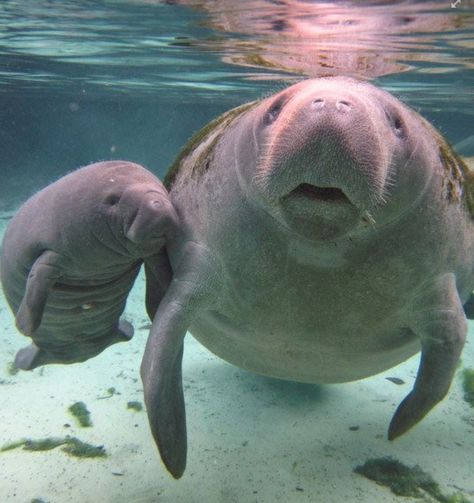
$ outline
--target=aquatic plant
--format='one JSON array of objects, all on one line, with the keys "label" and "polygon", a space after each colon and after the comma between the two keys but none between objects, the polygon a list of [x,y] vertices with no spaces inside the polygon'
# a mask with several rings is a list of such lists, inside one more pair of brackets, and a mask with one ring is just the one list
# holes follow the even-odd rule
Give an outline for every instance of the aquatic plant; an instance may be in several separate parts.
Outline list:
[{"label": "aquatic plant", "polygon": [[430,475],[425,472],[417,465],[409,467],[397,460],[390,457],[368,459],[364,464],[356,467],[354,472],[364,476],[380,485],[389,487],[392,492],[399,496],[418,498],[424,498],[428,494],[437,501],[441,503],[471,503],[462,494],[458,493],[448,496],[443,494],[438,483]]},{"label": "aquatic plant", "polygon": [[7,368],[7,373],[12,376],[17,374],[18,373],[20,369],[17,367],[13,361],[12,361],[8,363]]},{"label": "aquatic plant", "polygon": [[120,395],[120,394],[116,389],[115,387],[109,387],[106,392],[107,394],[102,396],[98,396],[97,399],[99,400],[106,399],[110,398],[115,395]]},{"label": "aquatic plant", "polygon": [[25,444],[25,440],[22,440],[18,441],[5,444],[0,448],[0,452],[3,452],[15,449],[24,445]]},{"label": "aquatic plant", "polygon": [[51,437],[37,440],[25,439],[19,441],[6,444],[0,448],[0,452],[6,451],[21,447],[25,450],[30,451],[48,451],[60,446],[64,446],[61,450],[70,455],[76,457],[84,458],[105,457],[107,456],[104,446],[95,446],[82,441],[75,437],[70,437],[68,436],[63,438]]},{"label": "aquatic plant", "polygon": [[468,402],[474,408],[474,368],[465,368],[462,373],[463,377],[463,382],[464,400]]},{"label": "aquatic plant", "polygon": [[51,438],[47,438],[38,440],[25,439],[23,442],[23,449],[31,451],[44,451],[51,450],[61,445],[65,444],[66,439],[50,437]]},{"label": "aquatic plant", "polygon": [[106,457],[107,455],[105,449],[103,445],[97,446],[83,442],[75,437],[71,437],[73,438],[69,438],[66,444],[62,449],[66,453],[76,457],[86,458],[101,457]]},{"label": "aquatic plant", "polygon": [[90,418],[90,413],[87,408],[84,402],[80,401],[75,403],[68,408],[69,412],[76,418],[81,427],[92,427],[92,422]]},{"label": "aquatic plant", "polygon": [[127,409],[130,409],[138,412],[143,410],[143,405],[138,401],[131,401],[127,402]]}]

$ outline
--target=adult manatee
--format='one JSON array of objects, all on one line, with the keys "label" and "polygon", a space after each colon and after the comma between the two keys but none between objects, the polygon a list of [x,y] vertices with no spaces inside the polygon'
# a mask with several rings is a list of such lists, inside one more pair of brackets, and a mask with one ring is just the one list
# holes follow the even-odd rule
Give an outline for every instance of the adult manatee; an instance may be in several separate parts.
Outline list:
[{"label": "adult manatee", "polygon": [[[421,350],[421,361],[414,387],[396,411],[388,430],[392,440],[416,425],[447,393],[465,340],[467,325],[463,308],[474,286],[473,265],[474,252],[472,175],[438,132],[417,113],[386,92],[367,83],[341,77],[305,80],[271,97],[231,110],[207,126],[186,146],[164,181],[181,221],[178,234],[166,245],[174,277],[164,296],[154,295],[156,311],[141,368],[146,404],[151,428],[165,464],[175,478],[183,474],[186,458],[186,432],[181,370],[184,337],[187,330],[216,355],[238,366],[268,376],[310,383],[334,383],[361,379],[393,367]],[[147,268],[151,284],[159,279],[159,269]]]}]

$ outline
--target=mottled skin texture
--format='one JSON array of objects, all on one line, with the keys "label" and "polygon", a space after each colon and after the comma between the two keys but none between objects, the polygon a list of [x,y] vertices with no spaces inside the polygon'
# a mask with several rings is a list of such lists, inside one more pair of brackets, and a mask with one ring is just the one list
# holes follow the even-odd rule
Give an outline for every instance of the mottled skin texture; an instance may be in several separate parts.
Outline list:
[{"label": "mottled skin texture", "polygon": [[432,126],[393,96],[367,83],[339,77],[304,81],[264,100],[230,112],[196,137],[185,149],[165,181],[181,224],[178,236],[166,245],[175,275],[163,298],[155,296],[157,311],[145,351],[141,371],[150,424],[165,465],[176,478],[183,474],[186,458],[186,430],[181,374],[182,342],[187,330],[216,355],[238,366],[267,376],[312,383],[330,383],[356,380],[389,369],[421,350],[421,363],[413,389],[398,408],[389,427],[389,439],[398,437],[419,421],[447,394],[468,330],[463,307],[474,285],[473,266],[474,241],[473,224],[467,201],[469,177],[463,165]]},{"label": "mottled skin texture", "polygon": [[[165,255],[161,249],[177,225],[177,217],[169,201],[167,191],[155,176],[139,165],[123,161],[111,161],[94,164],[74,171],[34,195],[19,210],[10,223],[2,244],[1,269],[2,285],[20,331],[33,339],[33,343],[18,352],[15,361],[17,367],[28,370],[47,363],[70,363],[82,361],[94,356],[113,343],[128,340],[133,336],[133,328],[128,322],[118,320],[124,309],[127,296],[143,261],[147,263],[149,268],[160,269],[162,282],[169,281],[171,272]],[[153,290],[159,292],[160,285],[155,284]],[[149,291],[148,304],[154,296]]]}]

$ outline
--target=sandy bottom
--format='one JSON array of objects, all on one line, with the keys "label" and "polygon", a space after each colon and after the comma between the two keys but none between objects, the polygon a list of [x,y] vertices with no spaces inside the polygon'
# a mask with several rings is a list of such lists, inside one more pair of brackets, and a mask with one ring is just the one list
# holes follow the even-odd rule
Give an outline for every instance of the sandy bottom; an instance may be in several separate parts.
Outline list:
[{"label": "sandy bottom", "polygon": [[[28,503],[37,498],[49,503],[101,503],[196,502],[219,503],[368,502],[416,501],[395,496],[387,489],[354,473],[353,468],[372,457],[393,456],[408,465],[418,464],[438,481],[446,494],[460,490],[474,500],[474,411],[462,398],[461,375],[457,374],[449,396],[415,429],[394,443],[386,441],[386,430],[396,406],[409,391],[417,371],[418,357],[375,377],[344,385],[316,386],[273,380],[242,371],[216,358],[189,336],[186,341],[183,371],[188,423],[188,467],[182,479],[176,482],[164,469],[149,430],[146,413],[126,409],[130,400],[143,402],[139,366],[148,331],[143,301],[144,281],[140,275],[129,300],[125,316],[137,328],[133,340],[110,348],[98,357],[85,363],[68,366],[52,366],[11,375],[7,369],[17,351],[28,341],[16,332],[11,314],[2,296],[0,303],[0,446],[25,438],[76,436],[83,441],[106,447],[107,458],[80,459],[69,456],[58,448],[45,452],[31,452],[20,449],[0,452],[0,503]],[[93,428],[80,428],[67,410],[75,401],[84,401],[91,413]],[[470,338],[463,355],[463,365],[474,367],[474,327],[470,325]],[[400,386],[393,383],[386,377],[397,377],[406,382]],[[118,392],[109,398],[104,398],[112,386]]]}]

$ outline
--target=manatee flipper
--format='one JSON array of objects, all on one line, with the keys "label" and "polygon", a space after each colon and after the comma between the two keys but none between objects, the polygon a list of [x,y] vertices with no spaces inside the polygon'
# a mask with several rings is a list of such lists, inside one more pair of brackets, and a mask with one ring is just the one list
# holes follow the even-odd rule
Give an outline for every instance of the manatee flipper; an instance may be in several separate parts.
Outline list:
[{"label": "manatee flipper", "polygon": [[146,309],[150,319],[153,320],[159,305],[171,282],[172,278],[172,270],[166,250],[164,246],[156,255],[144,259],[146,282]]},{"label": "manatee flipper", "polygon": [[198,244],[191,241],[188,245],[180,263],[154,317],[149,337],[146,346],[141,366],[141,375],[144,387],[145,402],[151,430],[165,465],[174,478],[180,478],[185,470],[187,449],[185,408],[182,383],[182,371],[183,343],[186,332],[196,314],[213,303],[219,294],[219,289],[215,278],[220,278],[212,259],[208,255],[206,249]]},{"label": "manatee flipper", "polygon": [[169,471],[175,478],[180,478],[184,471],[186,464],[187,445],[185,411],[181,370],[183,351],[183,342],[188,326],[188,319],[184,312],[185,308],[170,296],[165,296],[156,314],[146,346],[141,368],[141,375],[144,387],[145,402],[149,421],[153,436],[158,446],[162,460]]},{"label": "manatee flipper", "polygon": [[417,423],[438,403],[444,398],[448,391],[464,344],[467,332],[467,324],[462,305],[458,295],[453,274],[447,274],[441,277],[434,289],[428,296],[427,302],[423,303],[414,319],[412,330],[420,335],[422,350],[420,364],[414,388],[402,402],[397,409],[390,424],[388,436],[389,440],[393,440],[407,431]]},{"label": "manatee flipper", "polygon": [[60,270],[57,266],[59,255],[53,251],[47,250],[40,255],[32,266],[27,279],[24,295],[17,312],[16,317],[16,325],[19,331],[25,335],[32,336],[41,323],[42,317],[49,293],[54,284],[60,276]]}]

